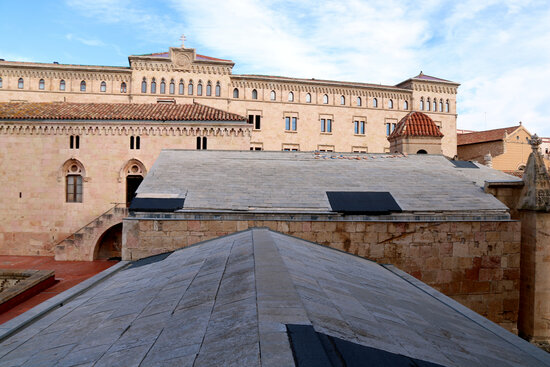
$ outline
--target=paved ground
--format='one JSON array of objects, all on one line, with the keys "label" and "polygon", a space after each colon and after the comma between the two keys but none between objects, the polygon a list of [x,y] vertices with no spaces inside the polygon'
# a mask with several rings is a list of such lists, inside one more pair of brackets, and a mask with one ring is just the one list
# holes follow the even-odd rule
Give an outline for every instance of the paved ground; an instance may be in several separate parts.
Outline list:
[{"label": "paved ground", "polygon": [[90,261],[55,261],[53,257],[35,256],[0,256],[0,269],[22,269],[51,270],[55,270],[55,277],[58,282],[54,285],[8,311],[0,314],[0,324],[1,324],[21,314],[44,301],[66,290],[104,270],[115,264],[117,261],[105,261],[101,260],[89,262]]}]

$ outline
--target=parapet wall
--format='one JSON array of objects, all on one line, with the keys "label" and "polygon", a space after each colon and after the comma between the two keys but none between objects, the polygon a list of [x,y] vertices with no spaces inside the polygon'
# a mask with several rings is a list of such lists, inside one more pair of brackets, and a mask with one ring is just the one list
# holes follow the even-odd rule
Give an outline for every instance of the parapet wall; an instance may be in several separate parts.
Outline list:
[{"label": "parapet wall", "polygon": [[477,312],[511,331],[516,331],[519,302],[521,224],[515,221],[418,222],[315,221],[253,220],[206,220],[142,219],[130,218],[124,220],[122,260],[133,260],[185,247],[196,243],[253,227],[267,227],[273,230],[354,254],[381,263],[391,263]]}]

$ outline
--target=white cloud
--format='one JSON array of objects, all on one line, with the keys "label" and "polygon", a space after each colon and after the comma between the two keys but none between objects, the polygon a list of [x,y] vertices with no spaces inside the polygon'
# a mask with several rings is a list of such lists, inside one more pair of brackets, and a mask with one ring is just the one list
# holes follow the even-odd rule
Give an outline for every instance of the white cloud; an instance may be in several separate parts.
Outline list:
[{"label": "white cloud", "polygon": [[105,44],[103,41],[95,39],[87,39],[79,37],[69,33],[69,34],[64,35],[67,40],[74,40],[88,46],[94,46],[96,47],[101,46],[105,46]]}]

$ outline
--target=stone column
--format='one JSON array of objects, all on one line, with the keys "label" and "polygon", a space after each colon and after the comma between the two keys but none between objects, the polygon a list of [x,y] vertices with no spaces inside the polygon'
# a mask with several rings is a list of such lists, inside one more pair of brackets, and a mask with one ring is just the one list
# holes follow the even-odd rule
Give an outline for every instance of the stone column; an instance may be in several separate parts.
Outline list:
[{"label": "stone column", "polygon": [[539,149],[542,140],[535,133],[529,141],[533,150],[529,157],[524,174],[524,186],[518,202],[518,207],[521,224],[521,258],[520,303],[518,319],[518,325],[519,335],[531,341],[541,341],[546,342],[550,341],[550,178]]}]

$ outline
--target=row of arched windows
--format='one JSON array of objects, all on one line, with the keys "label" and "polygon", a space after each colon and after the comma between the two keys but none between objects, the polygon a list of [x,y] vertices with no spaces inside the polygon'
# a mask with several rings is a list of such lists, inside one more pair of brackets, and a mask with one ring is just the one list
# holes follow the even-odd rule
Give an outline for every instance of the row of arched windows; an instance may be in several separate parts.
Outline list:
[{"label": "row of arched windows", "polygon": [[[212,81],[207,82],[204,89],[202,80],[199,80],[196,86],[196,95],[202,96],[204,92],[206,96],[212,96]],[[165,78],[161,78],[159,86],[159,94],[167,94],[167,84]],[[176,83],[174,79],[170,79],[168,86],[168,94],[176,94]],[[190,79],[187,85],[187,95],[193,95],[195,90],[194,81]],[[178,95],[185,95],[185,84],[182,78],[180,79],[178,85]],[[157,80],[153,77],[150,83],[150,93],[155,94],[157,93]],[[146,77],[143,77],[141,85],[141,93],[147,93],[148,89],[148,82]],[[219,81],[215,84],[215,96],[219,97],[221,94],[221,87]]]},{"label": "row of arched windows", "polygon": [[[287,100],[290,102],[294,102],[295,98],[294,94],[291,90],[288,94]],[[258,99],[258,91],[254,88],[251,93],[251,99]],[[312,97],[310,93],[307,93],[305,97],[305,103],[312,103]],[[322,104],[329,104],[329,96],[326,94],[323,95]],[[273,89],[270,93],[270,100],[275,102],[276,98],[276,93]],[[233,94],[233,98],[239,98],[239,89],[234,87]],[[363,101],[361,97],[357,97],[356,102],[356,106],[363,106]],[[372,107],[378,108],[378,99],[373,97],[372,103]],[[394,109],[394,103],[392,99],[389,99],[387,107],[390,109]],[[341,95],[340,100],[341,105],[346,105],[346,97],[343,95]],[[403,107],[404,111],[409,109],[409,105],[408,101],[403,101]],[[365,106],[367,106],[367,102],[365,100]]]},{"label": "row of arched windows", "polygon": [[423,110],[437,112],[450,112],[450,104],[448,98],[444,103],[443,99],[439,99],[439,103],[437,99],[438,98],[433,98],[432,100],[428,97],[425,102],[424,97],[420,97],[420,110]]},{"label": "row of arched windows", "polygon": [[[45,90],[45,79],[40,79],[38,83],[38,90]],[[85,80],[80,81],[80,92],[86,92],[87,85]],[[59,91],[66,91],[66,84],[65,80],[60,80],[59,85]],[[120,87],[120,93],[127,93],[127,86],[125,82],[121,82]],[[100,84],[100,92],[107,92],[107,84],[104,80]],[[24,85],[25,83],[23,78],[18,78],[18,89],[24,89]],[[0,88],[1,86],[1,77],[0,80]]]}]

